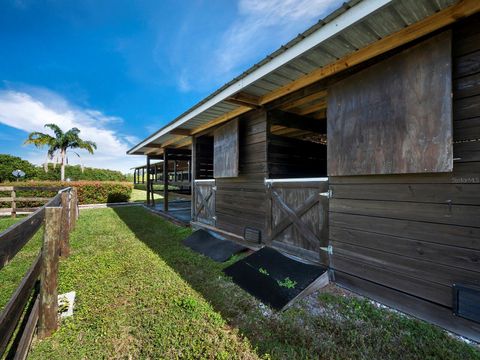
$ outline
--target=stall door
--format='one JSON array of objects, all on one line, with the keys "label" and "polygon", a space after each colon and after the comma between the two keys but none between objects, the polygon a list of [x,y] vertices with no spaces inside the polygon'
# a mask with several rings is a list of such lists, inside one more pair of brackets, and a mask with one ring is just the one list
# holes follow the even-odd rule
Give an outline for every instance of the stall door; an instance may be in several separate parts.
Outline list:
[{"label": "stall door", "polygon": [[214,179],[210,180],[195,180],[194,199],[194,213],[193,219],[204,224],[209,225],[215,226],[216,221],[215,210],[215,196],[216,188]]},{"label": "stall door", "polygon": [[327,265],[328,259],[325,252],[320,249],[328,247],[328,181],[312,181],[312,179],[299,180],[297,181],[267,180],[268,211],[267,220],[267,225],[270,245],[295,255]]}]

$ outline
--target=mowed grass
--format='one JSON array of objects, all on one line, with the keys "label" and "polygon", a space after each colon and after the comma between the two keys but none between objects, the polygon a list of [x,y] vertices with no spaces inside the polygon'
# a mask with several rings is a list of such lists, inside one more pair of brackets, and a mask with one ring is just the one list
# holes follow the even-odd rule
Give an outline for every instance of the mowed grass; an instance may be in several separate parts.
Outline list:
[{"label": "mowed grass", "polygon": [[[146,191],[137,189],[133,189],[132,192],[131,196],[129,201],[132,202],[142,202],[140,203],[146,202]],[[160,200],[164,197],[158,194],[154,194],[154,199],[156,200]]]},{"label": "mowed grass", "polygon": [[[40,251],[43,237],[43,229],[41,228],[34,236],[12,260],[10,263],[0,270],[0,312],[4,308],[13,293],[20,283],[23,277],[33,263]],[[0,220],[0,232],[5,230],[17,222],[23,220],[23,216],[15,219],[2,217]]]},{"label": "mowed grass", "polygon": [[77,290],[77,301],[74,316],[63,322],[59,331],[44,341],[35,341],[30,357],[34,359],[160,358],[211,359],[259,358],[286,359],[480,359],[480,353],[473,347],[453,338],[434,326],[374,306],[369,302],[356,297],[346,297],[334,290],[314,295],[284,313],[273,312],[234,284],[221,271],[236,259],[224,264],[218,264],[181,246],[181,241],[191,230],[177,227],[139,207],[112,208],[82,211],[76,230],[71,235],[72,255],[60,265],[60,293]]}]

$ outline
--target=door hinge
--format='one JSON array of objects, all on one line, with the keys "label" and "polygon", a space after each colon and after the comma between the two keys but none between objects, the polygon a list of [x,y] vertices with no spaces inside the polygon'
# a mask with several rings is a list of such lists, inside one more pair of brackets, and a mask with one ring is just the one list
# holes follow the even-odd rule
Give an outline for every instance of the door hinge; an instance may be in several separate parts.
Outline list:
[{"label": "door hinge", "polygon": [[326,192],[324,192],[320,193],[320,196],[323,196],[328,198],[329,199],[333,198],[333,190],[330,189]]}]

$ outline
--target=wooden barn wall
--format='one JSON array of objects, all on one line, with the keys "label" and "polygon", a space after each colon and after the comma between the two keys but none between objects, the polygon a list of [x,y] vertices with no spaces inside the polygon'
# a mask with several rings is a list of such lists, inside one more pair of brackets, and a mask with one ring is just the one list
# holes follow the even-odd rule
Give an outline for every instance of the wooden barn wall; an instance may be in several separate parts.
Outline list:
[{"label": "wooden barn wall", "polygon": [[340,284],[403,310],[480,341],[480,324],[452,316],[452,284],[457,283],[480,283],[480,141],[474,141],[480,139],[480,17],[475,17],[457,25],[453,30],[453,61],[454,165],[452,173],[337,177],[330,178],[333,197],[330,202],[330,240],[334,250],[331,261],[336,281]]},{"label": "wooden barn wall", "polygon": [[216,226],[221,229],[238,235],[243,236],[245,227],[259,229],[264,237],[265,229],[266,199],[264,180],[267,172],[266,155],[266,113],[262,111],[254,111],[239,118],[239,176],[232,178],[216,178],[216,215],[217,219]]}]

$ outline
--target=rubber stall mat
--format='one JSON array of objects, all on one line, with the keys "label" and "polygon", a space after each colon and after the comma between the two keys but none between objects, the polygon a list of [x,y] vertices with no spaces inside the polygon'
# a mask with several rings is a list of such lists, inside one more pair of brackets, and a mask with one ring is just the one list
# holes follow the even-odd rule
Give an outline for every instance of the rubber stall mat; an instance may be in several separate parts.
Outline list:
[{"label": "rubber stall mat", "polygon": [[187,238],[183,240],[183,244],[194,251],[206,256],[218,262],[224,262],[231,258],[235,254],[247,250],[247,248],[233,242],[214,235],[207,231],[201,229],[194,232]]},{"label": "rubber stall mat", "polygon": [[280,310],[318,278],[325,273],[327,267],[307,264],[288,258],[272,248],[265,247],[260,250],[240,260],[234,264],[224,269],[225,274],[231,277],[235,283],[264,303],[269,305],[275,309]]}]

